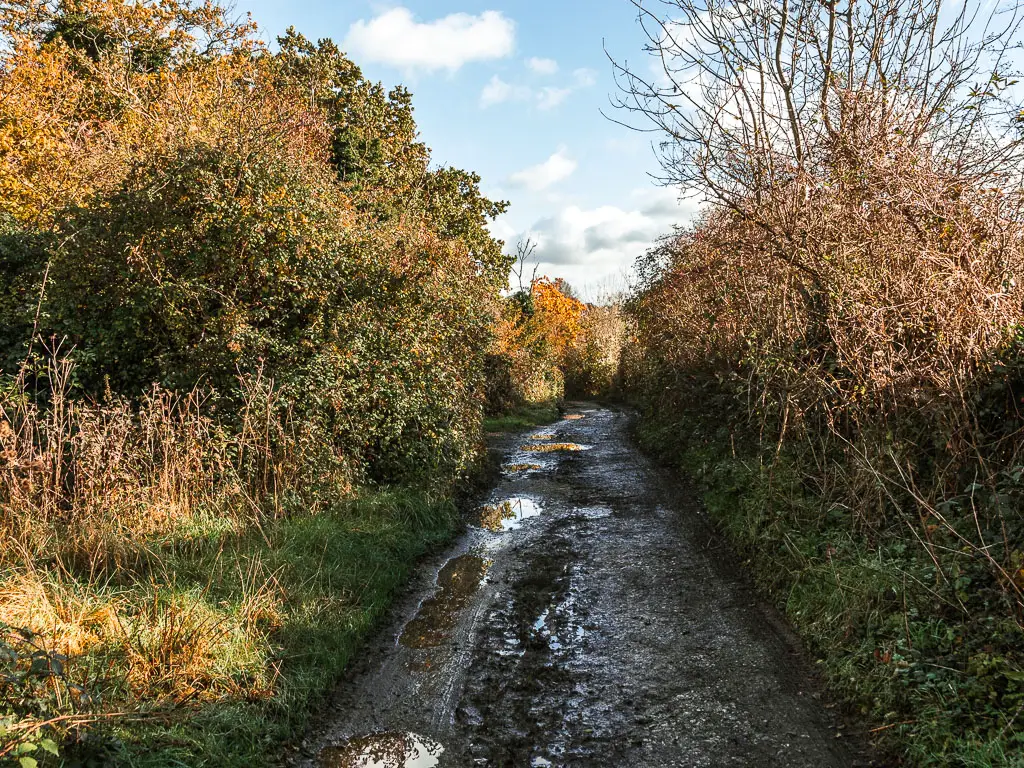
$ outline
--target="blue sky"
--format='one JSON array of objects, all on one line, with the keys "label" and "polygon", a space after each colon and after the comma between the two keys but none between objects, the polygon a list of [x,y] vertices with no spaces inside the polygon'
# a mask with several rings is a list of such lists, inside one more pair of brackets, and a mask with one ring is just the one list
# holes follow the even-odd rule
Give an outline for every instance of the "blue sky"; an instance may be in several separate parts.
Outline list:
[{"label": "blue sky", "polygon": [[636,66],[647,67],[633,7],[625,0],[407,0],[403,2],[240,0],[237,11],[249,11],[269,39],[292,25],[309,38],[331,37],[370,77],[387,85],[402,83],[412,90],[421,137],[432,148],[434,163],[478,171],[486,194],[511,201],[511,209],[493,228],[511,250],[526,235],[537,241],[541,273],[564,278],[588,293],[620,280],[637,256],[659,235],[687,219],[690,206],[678,206],[676,191],[658,187],[648,175],[658,169],[648,135],[632,132],[603,118],[616,87],[605,51]]}]

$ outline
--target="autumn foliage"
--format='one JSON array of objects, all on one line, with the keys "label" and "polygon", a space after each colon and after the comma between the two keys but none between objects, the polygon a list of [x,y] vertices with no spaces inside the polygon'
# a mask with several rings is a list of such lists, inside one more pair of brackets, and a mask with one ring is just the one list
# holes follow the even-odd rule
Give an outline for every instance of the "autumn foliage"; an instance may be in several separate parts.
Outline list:
[{"label": "autumn foliage", "polygon": [[1023,698],[1024,546],[1022,421],[1024,296],[1024,139],[1016,78],[1002,65],[1004,52],[1019,46],[1021,4],[960,15],[931,0],[835,3],[760,3],[711,6],[686,0],[669,0],[674,15],[647,21],[670,34],[651,38],[669,85],[626,72],[631,107],[664,131],[665,175],[704,196],[704,214],[637,262],[638,285],[629,307],[633,341],[624,354],[627,385],[645,405],[655,443],[673,460],[683,456],[709,489],[708,506],[824,660],[831,681],[852,706],[883,723],[876,730],[918,765],[999,764],[1020,750],[1021,734],[1013,720]]},{"label": "autumn foliage", "polygon": [[505,299],[488,362],[487,391],[488,409],[494,414],[518,404],[557,400],[567,395],[589,397],[607,395],[615,388],[618,377],[620,350],[624,332],[624,325],[617,305],[611,302],[599,305],[585,303],[574,296],[572,288],[564,280],[541,277],[532,280],[529,287],[513,293]]},{"label": "autumn foliage", "polygon": [[128,4],[88,2],[48,5],[25,2],[5,7],[3,29],[8,44],[0,71],[0,216],[4,216],[0,269],[16,291],[0,310],[8,326],[1,352],[7,374],[27,376],[56,343],[76,362],[75,383],[81,394],[100,398],[109,388],[132,399],[155,382],[170,389],[212,388],[229,401],[237,398],[239,378],[259,374],[274,382],[285,401],[335,446],[336,456],[357,474],[392,478],[414,467],[451,472],[465,467],[473,452],[484,354],[508,263],[484,225],[504,207],[480,196],[477,176],[454,169],[428,170],[429,150],[417,141],[409,94],[400,88],[386,94],[328,41],[315,44],[290,31],[273,54],[260,44],[249,21],[233,22],[218,6],[168,2]]},{"label": "autumn foliage", "polygon": [[[247,17],[237,20],[218,4],[182,1],[14,0],[0,4],[0,527],[0,649],[27,687],[16,696],[8,681],[0,685],[0,760],[15,753],[34,761],[46,751],[37,736],[75,741],[79,725],[108,711],[206,701],[270,699],[281,665],[272,659],[270,636],[321,575],[296,578],[286,601],[279,578],[260,565],[288,535],[272,526],[332,509],[323,548],[364,535],[337,512],[356,489],[401,484],[420,496],[415,516],[402,505],[365,512],[371,525],[401,524],[359,544],[352,551],[399,558],[401,570],[429,535],[439,536],[453,524],[444,497],[479,457],[486,369],[510,262],[486,227],[506,206],[482,196],[475,173],[430,166],[430,150],[418,140],[409,91],[373,84],[329,39],[312,42],[291,29],[270,50]],[[204,552],[202,540],[252,562],[222,582],[227,594],[242,594],[237,611],[205,593],[175,593],[173,557]],[[394,588],[393,576],[340,551],[336,559],[360,588],[338,587],[357,608],[364,589],[378,602]],[[104,666],[109,698],[84,705],[67,692],[86,683],[92,663]],[[62,655],[61,674],[34,678],[34,642]],[[337,614],[331,641],[343,646],[365,629]],[[220,565],[205,565],[208,584],[224,575]],[[65,670],[66,656],[82,653],[86,661]],[[43,725],[57,707],[59,728]],[[286,567],[295,572],[303,557],[292,555]]]}]

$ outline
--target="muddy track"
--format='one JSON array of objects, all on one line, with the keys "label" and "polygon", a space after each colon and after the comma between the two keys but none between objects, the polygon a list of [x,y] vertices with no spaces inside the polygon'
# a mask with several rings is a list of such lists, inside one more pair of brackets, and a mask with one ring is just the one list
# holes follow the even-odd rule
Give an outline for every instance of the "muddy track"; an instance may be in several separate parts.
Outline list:
[{"label": "muddy track", "polygon": [[304,765],[348,767],[515,766],[862,766],[879,764],[859,738],[842,735],[843,724],[826,708],[804,656],[776,612],[759,601],[728,552],[703,519],[694,500],[638,453],[628,437],[628,416],[611,409],[581,404],[551,427],[496,440],[507,468],[477,522],[454,548],[429,565],[396,609],[393,623],[352,669],[323,721],[304,743]]}]

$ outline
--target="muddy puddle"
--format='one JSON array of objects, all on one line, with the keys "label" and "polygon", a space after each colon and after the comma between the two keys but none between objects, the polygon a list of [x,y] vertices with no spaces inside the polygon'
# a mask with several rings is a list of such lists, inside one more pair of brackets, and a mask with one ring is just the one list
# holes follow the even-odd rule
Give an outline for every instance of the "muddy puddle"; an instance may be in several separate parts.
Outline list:
[{"label": "muddy puddle", "polygon": [[343,744],[324,748],[320,753],[318,762],[321,768],[433,768],[437,766],[444,749],[442,745],[428,738],[411,733],[378,733],[351,739]]},{"label": "muddy puddle", "polygon": [[503,465],[502,470],[507,474],[515,474],[535,472],[540,470],[543,468],[541,464],[535,463],[514,463]]},{"label": "muddy puddle", "polygon": [[449,561],[439,572],[437,580],[438,592],[423,602],[414,618],[406,624],[399,638],[399,644],[416,649],[436,648],[444,643],[458,623],[461,612],[483,583],[491,561],[475,554],[464,554]]},{"label": "muddy puddle", "polygon": [[497,503],[483,506],[479,511],[478,519],[474,523],[479,527],[494,532],[514,530],[520,526],[525,520],[540,515],[543,507],[534,499],[527,497],[514,497]]}]

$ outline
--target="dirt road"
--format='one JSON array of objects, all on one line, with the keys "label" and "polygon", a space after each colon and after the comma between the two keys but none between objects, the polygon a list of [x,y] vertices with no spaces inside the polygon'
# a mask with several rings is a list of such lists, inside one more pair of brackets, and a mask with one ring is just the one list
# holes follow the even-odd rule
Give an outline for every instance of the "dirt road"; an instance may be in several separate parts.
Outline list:
[{"label": "dirt road", "polygon": [[450,551],[428,568],[396,610],[394,622],[352,671],[338,693],[331,713],[306,743],[307,765],[344,767],[523,766],[851,766],[872,764],[861,741],[840,734],[842,726],[823,703],[803,657],[775,612],[761,603],[739,573],[734,559],[710,531],[692,498],[650,464],[629,441],[627,415],[607,408],[580,404],[556,425],[495,441],[505,458],[503,476],[474,528]]}]

